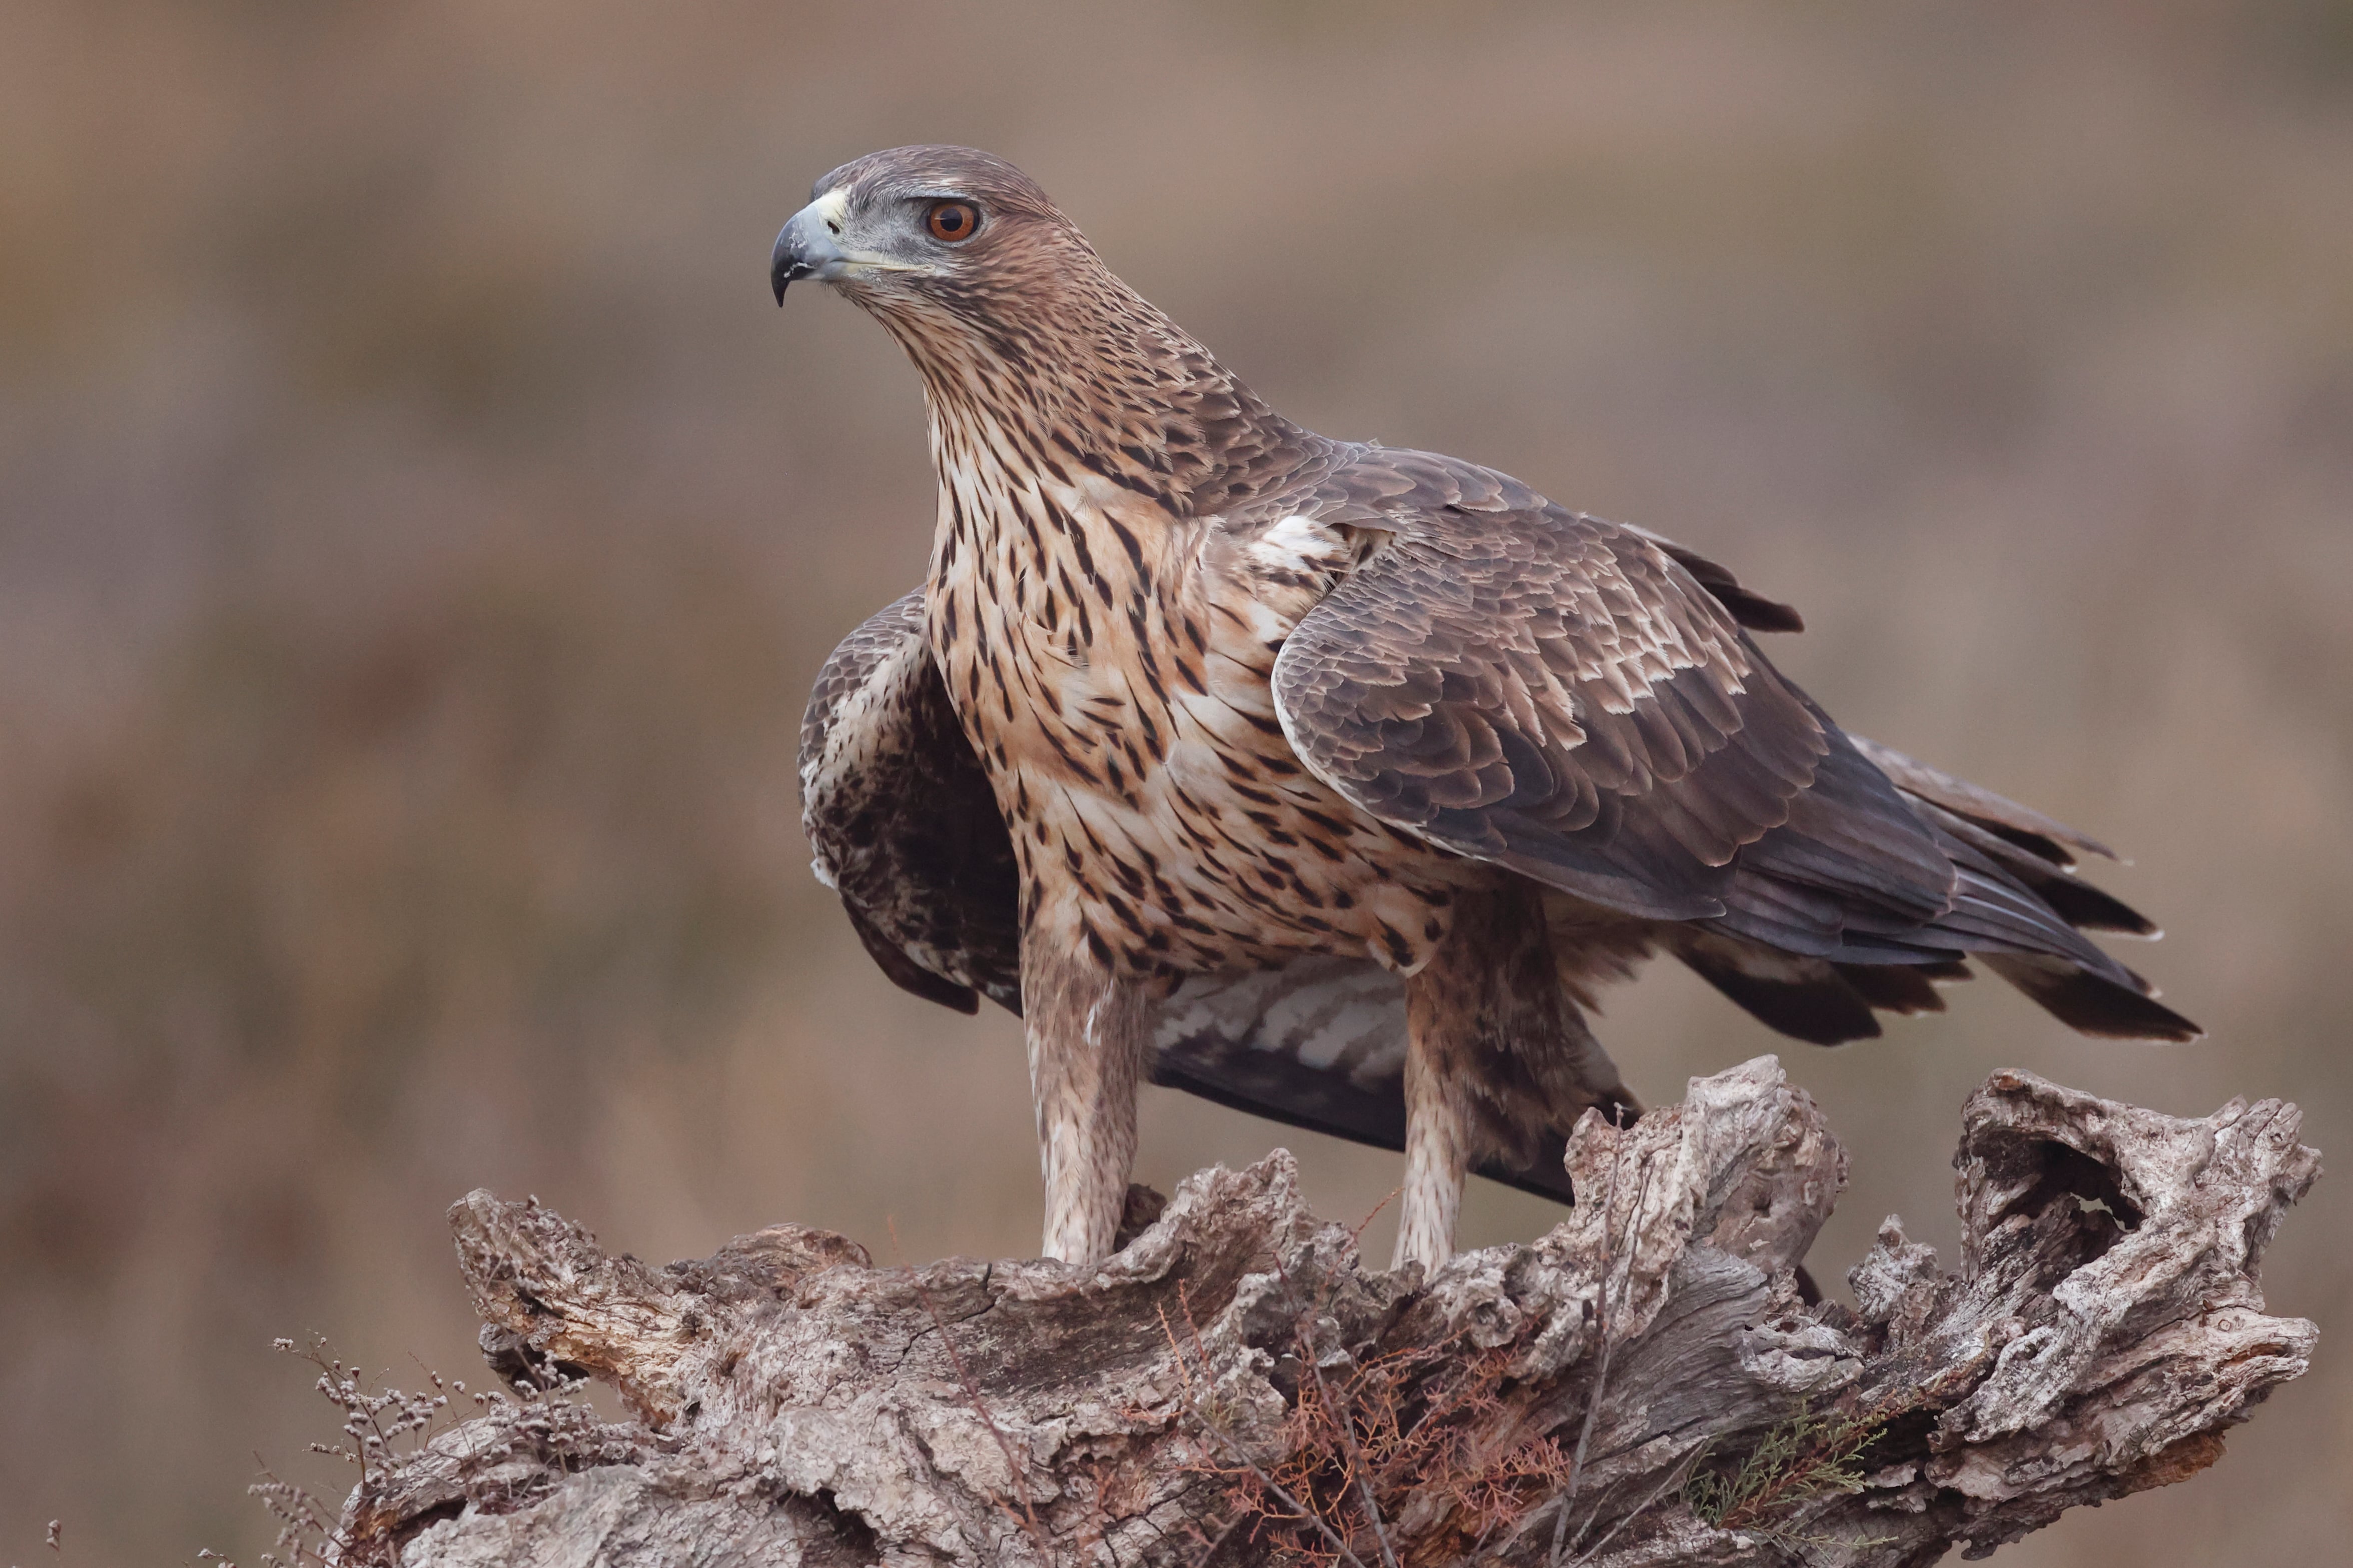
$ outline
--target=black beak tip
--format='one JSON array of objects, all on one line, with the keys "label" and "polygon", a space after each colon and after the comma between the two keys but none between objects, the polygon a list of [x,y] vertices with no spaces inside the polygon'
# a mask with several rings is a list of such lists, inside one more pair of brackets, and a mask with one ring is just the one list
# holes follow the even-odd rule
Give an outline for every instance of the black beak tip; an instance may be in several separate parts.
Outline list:
[{"label": "black beak tip", "polygon": [[771,251],[771,282],[777,304],[782,307],[788,284],[799,274],[796,265],[797,258],[790,242],[791,226],[788,223],[778,234]]}]

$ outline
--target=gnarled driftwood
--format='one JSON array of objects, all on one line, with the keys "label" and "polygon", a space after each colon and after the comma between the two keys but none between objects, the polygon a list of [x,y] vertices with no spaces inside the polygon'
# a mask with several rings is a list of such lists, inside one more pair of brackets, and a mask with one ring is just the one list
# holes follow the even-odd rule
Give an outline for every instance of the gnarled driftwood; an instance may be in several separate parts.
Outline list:
[{"label": "gnarled driftwood", "polygon": [[1194,1175],[1112,1260],[1091,1269],[1029,1260],[876,1269],[853,1242],[788,1226],[736,1239],[710,1259],[658,1268],[607,1253],[549,1209],[473,1193],[451,1215],[492,1363],[523,1383],[564,1372],[609,1382],[634,1415],[617,1425],[561,1396],[501,1401],[368,1477],[343,1512],[342,1559],[406,1565],[1248,1563],[1927,1563],[1955,1545],[1978,1556],[2083,1504],[2184,1479],[2217,1458],[2221,1432],[2308,1361],[2314,1325],[2264,1315],[2256,1267],[2283,1215],[2319,1173],[2293,1105],[2233,1102],[2203,1121],[2178,1120],[2003,1072],[1968,1100],[1957,1159],[1964,1253],[1949,1274],[1892,1218],[1850,1277],[1861,1310],[1802,1301],[1795,1270],[1842,1185],[1846,1158],[1810,1100],[1767,1058],[1692,1085],[1687,1099],[1620,1131],[1588,1114],[1567,1156],[1582,1203],[1538,1242],[1463,1254],[1430,1279],[1366,1268],[1350,1235],[1301,1207],[1289,1155]]}]

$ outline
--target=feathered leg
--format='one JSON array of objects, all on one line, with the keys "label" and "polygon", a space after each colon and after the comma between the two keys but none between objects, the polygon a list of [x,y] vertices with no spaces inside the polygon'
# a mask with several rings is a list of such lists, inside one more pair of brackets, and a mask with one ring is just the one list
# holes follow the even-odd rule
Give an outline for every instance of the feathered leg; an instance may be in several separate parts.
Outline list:
[{"label": "feathered leg", "polygon": [[1112,1253],[1136,1147],[1136,1101],[1154,1005],[1146,988],[1094,963],[1082,947],[1030,935],[1023,942],[1022,989],[1029,1067],[1045,1191],[1043,1255],[1075,1263],[1097,1262]]},{"label": "feathered leg", "polygon": [[1454,900],[1449,932],[1429,963],[1407,980],[1407,1168],[1395,1268],[1412,1261],[1431,1268],[1451,1256],[1465,1173],[1472,1164],[1493,1156],[1525,1170],[1540,1159],[1557,1160],[1562,1138],[1588,1106],[1632,1107],[1613,1066],[1595,1042],[1563,980],[1540,889],[1516,877],[1502,876],[1489,888],[1464,890]]},{"label": "feathered leg", "polygon": [[1451,1257],[1465,1176],[1470,1162],[1470,1133],[1460,1074],[1450,1069],[1444,1027],[1431,1008],[1414,1005],[1428,991],[1409,983],[1409,1044],[1405,1072],[1407,1112],[1406,1170],[1392,1268],[1417,1262],[1430,1271]]}]

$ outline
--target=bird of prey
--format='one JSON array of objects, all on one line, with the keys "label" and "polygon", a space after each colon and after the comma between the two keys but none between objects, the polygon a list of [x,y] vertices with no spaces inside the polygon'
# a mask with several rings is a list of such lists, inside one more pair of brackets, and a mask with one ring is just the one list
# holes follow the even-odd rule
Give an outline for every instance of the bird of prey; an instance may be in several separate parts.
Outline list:
[{"label": "bird of prey", "polygon": [[1284,418],[1115,275],[1031,179],[985,152],[928,145],[873,153],[828,174],[775,244],[772,284],[822,280],[881,322],[921,373],[940,498],[928,582],[855,630],[819,677],[801,737],[804,825],[870,953],[904,988],[968,1012],[984,994],[1023,1016],[1046,1195],[1045,1254],[1082,1263],[1108,1256],[1122,1218],[1142,1079],[1405,1152],[1398,1263],[1446,1258],[1468,1169],[1567,1198],[1562,1139],[1583,1110],[1634,1108],[1586,1020],[1597,989],[1669,952],[1778,1031],[1823,1044],[1878,1034],[1873,1011],[1922,1012],[1977,960],[2084,1033],[2183,1040],[2198,1031],[2080,931],[2152,931],[2142,917],[2070,873],[2091,841],[2046,817],[1846,732],[1766,658],[1751,634],[1799,630],[1799,618],[1707,559],[1647,531],[1566,510],[1513,478],[1455,458],[1321,437]]}]

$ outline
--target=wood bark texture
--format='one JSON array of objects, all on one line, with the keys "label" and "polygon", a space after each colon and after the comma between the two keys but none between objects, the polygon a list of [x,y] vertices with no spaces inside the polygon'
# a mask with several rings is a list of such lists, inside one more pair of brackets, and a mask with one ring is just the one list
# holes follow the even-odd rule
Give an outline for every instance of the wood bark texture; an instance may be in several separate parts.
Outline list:
[{"label": "wood bark texture", "polygon": [[1926,1564],[1955,1548],[1978,1557],[2077,1506],[2187,1479],[2220,1456],[2222,1432],[2308,1363],[2315,1325],[2264,1314],[2257,1266],[2284,1212],[2319,1174],[2292,1104],[2232,1102],[2204,1120],[2176,1120],[2005,1071],[1968,1100],[1956,1163],[1964,1243],[1950,1272],[1890,1218],[1850,1279],[1860,1310],[1802,1301],[1797,1268],[1843,1184],[1846,1157],[1810,1099],[1767,1057],[1707,1079],[1624,1131],[1588,1112],[1567,1153],[1580,1204],[1539,1241],[1461,1254],[1431,1276],[1366,1268],[1351,1234],[1303,1208],[1288,1153],[1188,1178],[1157,1215],[1136,1189],[1124,1247],[1102,1266],[958,1260],[881,1269],[850,1240],[787,1225],[735,1239],[709,1259],[658,1268],[605,1251],[547,1207],[472,1193],[450,1215],[491,1363],[519,1385],[565,1373],[608,1383],[632,1414],[616,1424],[560,1392],[501,1398],[396,1460],[376,1464],[345,1507],[332,1559],[419,1568],[791,1564]]}]

